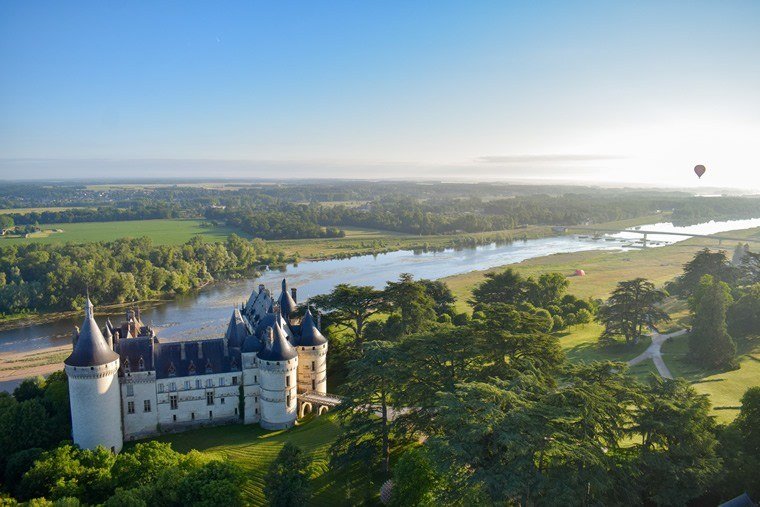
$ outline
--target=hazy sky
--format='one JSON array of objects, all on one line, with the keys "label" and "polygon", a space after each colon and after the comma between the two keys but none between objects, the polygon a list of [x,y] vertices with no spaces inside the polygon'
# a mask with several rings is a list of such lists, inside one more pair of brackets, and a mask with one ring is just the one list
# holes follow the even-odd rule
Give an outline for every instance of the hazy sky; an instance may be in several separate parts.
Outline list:
[{"label": "hazy sky", "polygon": [[701,184],[760,188],[760,1],[607,1],[603,2],[411,1],[248,1],[98,2],[10,0],[0,3],[0,178],[161,176],[300,177],[542,178],[686,185],[699,183],[690,171],[699,162],[709,169]]}]

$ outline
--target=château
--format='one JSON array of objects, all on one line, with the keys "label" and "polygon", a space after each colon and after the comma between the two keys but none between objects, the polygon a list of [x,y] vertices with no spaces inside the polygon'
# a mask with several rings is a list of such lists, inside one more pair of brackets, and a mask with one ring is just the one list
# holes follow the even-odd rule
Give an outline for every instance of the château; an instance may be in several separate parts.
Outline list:
[{"label": "ch\u00e2teau", "polygon": [[84,448],[94,448],[100,445],[115,452],[120,452],[124,441],[206,425],[235,423],[258,424],[267,429],[285,429],[294,425],[298,417],[314,407],[321,413],[337,403],[337,399],[327,394],[326,367],[328,344],[309,308],[301,318],[297,316],[296,290],[289,291],[283,278],[281,293],[276,300],[262,284],[252,293],[247,302],[234,310],[223,337],[194,341],[162,342],[153,328],[142,323],[140,308],[128,309],[124,323],[114,327],[109,318],[102,330],[95,321],[93,304],[87,297],[83,325],[73,333],[73,352],[64,362],[69,380],[73,441]]}]

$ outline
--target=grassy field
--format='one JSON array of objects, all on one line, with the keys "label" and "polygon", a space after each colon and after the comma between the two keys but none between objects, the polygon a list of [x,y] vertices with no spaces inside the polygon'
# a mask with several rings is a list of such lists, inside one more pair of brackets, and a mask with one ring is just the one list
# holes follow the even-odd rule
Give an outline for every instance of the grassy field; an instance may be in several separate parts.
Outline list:
[{"label": "grassy field", "polygon": [[[224,241],[232,232],[241,233],[230,228],[224,227],[207,227],[202,220],[155,219],[151,220],[49,224],[43,225],[43,232],[34,234],[26,238],[0,238],[0,246],[15,243],[59,243],[72,242],[79,243],[105,241],[110,241],[120,238],[129,237],[133,238],[147,236],[156,244],[181,244],[198,235],[209,241]],[[60,228],[64,232],[49,232]]]},{"label": "grassy field", "polygon": [[[561,254],[528,260],[509,266],[527,276],[550,272],[560,272],[569,276],[570,284],[569,291],[579,297],[606,298],[620,280],[645,277],[661,286],[682,272],[682,266],[700,249],[706,247],[732,250],[734,245],[719,245],[717,240],[693,239],[670,246],[625,252],[596,251]],[[678,337],[666,343],[662,348],[663,357],[674,376],[683,377],[690,381],[698,392],[709,394],[713,405],[713,412],[720,421],[730,421],[737,415],[740,397],[749,386],[760,385],[760,343],[739,348],[740,369],[728,372],[708,372],[699,370],[685,361],[687,337]],[[602,348],[596,344],[602,328],[598,323],[572,327],[566,331],[558,334],[562,346],[571,361],[610,360],[627,361],[644,351],[649,341],[643,342],[636,347]],[[468,301],[472,288],[483,280],[484,273],[505,269],[501,267],[492,270],[468,273],[445,279],[458,299],[459,311],[469,311]],[[671,332],[687,325],[689,317],[685,302],[670,298],[664,305],[674,322],[662,326],[661,332]],[[631,368],[630,373],[643,379],[656,370],[650,359]],[[732,236],[760,239],[760,228],[731,232]],[[587,272],[585,277],[571,276],[578,267]]]},{"label": "grassy field", "polygon": [[713,414],[722,422],[727,422],[734,419],[739,411],[740,405],[740,398],[748,387],[760,385],[760,341],[739,341],[738,346],[739,360],[739,369],[719,372],[702,370],[687,361],[686,356],[688,349],[688,335],[683,335],[672,339],[663,344],[662,351],[663,358],[674,377],[681,377],[687,379],[698,392],[709,395],[713,406]]},{"label": "grassy field", "polygon": [[306,419],[292,430],[269,432],[256,425],[236,425],[194,430],[183,433],[158,437],[157,441],[170,442],[175,450],[185,452],[194,449],[213,456],[229,459],[244,468],[249,481],[244,490],[246,503],[258,506],[266,505],[263,490],[264,482],[269,466],[286,442],[290,442],[308,452],[313,459],[312,484],[314,496],[310,504],[315,506],[354,505],[364,500],[364,491],[379,492],[380,483],[368,486],[369,478],[362,467],[349,475],[339,475],[328,469],[328,449],[340,430],[333,415],[328,414],[320,417]]},{"label": "grassy field", "polygon": [[294,257],[304,260],[310,260],[345,257],[355,255],[374,254],[406,249],[411,250],[448,248],[469,243],[471,246],[510,239],[517,239],[541,237],[551,234],[549,227],[531,227],[522,229],[466,234],[423,236],[381,230],[350,227],[345,227],[346,237],[339,238],[281,240],[268,241],[274,248],[281,250],[289,257]]}]

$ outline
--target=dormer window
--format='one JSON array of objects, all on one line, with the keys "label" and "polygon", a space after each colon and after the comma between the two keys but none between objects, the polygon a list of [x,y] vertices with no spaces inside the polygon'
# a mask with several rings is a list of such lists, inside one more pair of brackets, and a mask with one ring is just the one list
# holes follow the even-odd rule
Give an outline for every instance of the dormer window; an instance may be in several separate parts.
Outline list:
[{"label": "dormer window", "polygon": [[125,358],[123,366],[125,372],[130,372],[131,370],[129,358]]},{"label": "dormer window", "polygon": [[169,365],[168,370],[168,375],[171,376],[176,376],[176,368],[173,362],[172,361]]},{"label": "dormer window", "polygon": [[142,355],[139,359],[138,365],[139,371],[144,371],[145,367],[145,363],[143,358]]},{"label": "dormer window", "polygon": [[205,370],[207,374],[213,372],[213,368],[211,363],[210,360],[207,360]]},{"label": "dormer window", "polygon": [[191,375],[195,375],[196,373],[196,368],[193,361],[191,360],[188,366],[188,374]]}]

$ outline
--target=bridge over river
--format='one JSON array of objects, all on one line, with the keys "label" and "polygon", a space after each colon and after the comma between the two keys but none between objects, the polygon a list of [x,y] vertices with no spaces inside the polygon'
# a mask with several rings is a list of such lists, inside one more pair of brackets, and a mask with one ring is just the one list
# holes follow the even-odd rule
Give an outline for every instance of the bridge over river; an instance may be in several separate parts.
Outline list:
[{"label": "bridge over river", "polygon": [[722,234],[702,234],[690,233],[681,231],[677,232],[636,229],[619,229],[575,226],[569,227],[555,227],[564,231],[572,230],[573,231],[583,231],[601,233],[608,233],[613,234],[623,232],[641,234],[645,243],[648,235],[660,235],[685,237],[704,238],[718,240],[720,245],[724,241],[731,241],[743,243],[755,243],[760,244],[760,239],[743,238],[727,236]]}]

